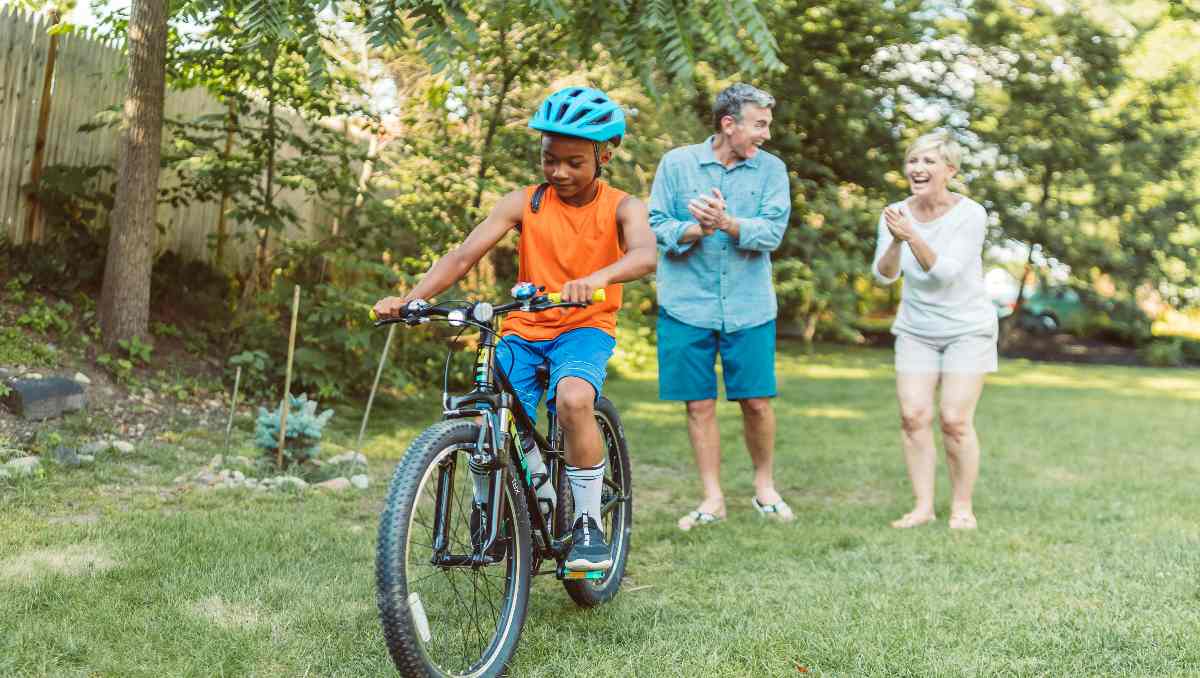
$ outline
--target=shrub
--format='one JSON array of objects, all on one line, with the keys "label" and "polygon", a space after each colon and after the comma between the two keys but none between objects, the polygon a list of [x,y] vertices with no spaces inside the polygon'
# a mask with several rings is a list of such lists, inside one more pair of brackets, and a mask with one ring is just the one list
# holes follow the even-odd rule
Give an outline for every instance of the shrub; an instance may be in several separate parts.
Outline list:
[{"label": "shrub", "polygon": [[1143,360],[1149,365],[1159,367],[1175,367],[1185,365],[1184,351],[1182,347],[1182,341],[1177,338],[1171,339],[1157,339],[1151,342],[1141,349],[1140,354]]},{"label": "shrub", "polygon": [[[232,334],[238,339],[234,349],[241,357],[252,352],[255,369],[262,365],[262,380],[247,383],[250,395],[260,385],[259,397],[284,380],[293,287],[298,282],[302,289],[292,381],[299,388],[315,392],[320,399],[338,399],[365,394],[370,389],[388,330],[374,327],[367,315],[375,300],[396,292],[397,274],[382,261],[370,259],[348,250],[323,251],[321,243],[309,244],[291,244],[278,260],[271,288],[258,295],[254,303],[239,319]],[[459,333],[457,329],[434,323],[418,329],[398,328],[393,338],[390,359],[385,366],[381,384],[404,395],[431,388],[440,388],[447,341]],[[453,387],[465,386],[468,371],[452,368]],[[440,296],[445,299],[464,296],[451,290]],[[319,273],[323,258],[326,276]]]},{"label": "shrub", "polygon": [[1189,363],[1195,365],[1200,365],[1200,340],[1183,337],[1177,337],[1183,357]]},{"label": "shrub", "polygon": [[[317,400],[309,401],[306,394],[302,394],[298,397],[289,395],[290,404],[286,425],[286,437],[284,441],[283,459],[285,468],[311,460],[316,456],[323,429],[333,415],[333,409],[327,409],[320,414],[316,414]],[[255,445],[263,451],[264,455],[274,458],[279,445],[279,436],[282,405],[272,412],[260,407],[256,422]]]},{"label": "shrub", "polygon": [[46,238],[43,242],[17,245],[5,245],[0,252],[0,268],[28,273],[35,285],[58,291],[64,295],[75,288],[98,289],[102,278],[109,236],[106,216],[112,208],[113,181],[111,168],[104,166],[81,166],[53,165],[46,168],[39,186],[33,188],[45,210]]},{"label": "shrub", "polygon": [[1070,320],[1064,329],[1077,336],[1132,347],[1138,347],[1146,344],[1153,338],[1152,329],[1152,321],[1136,304],[1132,299],[1103,299],[1084,289],[1081,293],[1087,307],[1086,312],[1079,314]]}]

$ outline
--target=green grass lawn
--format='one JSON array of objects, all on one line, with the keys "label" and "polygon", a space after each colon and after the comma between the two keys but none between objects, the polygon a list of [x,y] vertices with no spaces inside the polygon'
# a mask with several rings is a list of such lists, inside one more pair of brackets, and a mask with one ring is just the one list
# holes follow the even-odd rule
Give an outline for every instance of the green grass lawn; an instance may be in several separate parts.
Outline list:
[{"label": "green grass lawn", "polygon": [[[729,520],[716,528],[680,533],[674,521],[693,506],[697,491],[681,405],[657,402],[653,375],[610,382],[609,394],[622,410],[634,461],[635,529],[626,589],[609,605],[590,611],[577,610],[555,580],[538,578],[513,676],[979,676],[1200,675],[1200,372],[1008,363],[988,380],[977,419],[985,455],[975,503],[981,529],[971,534],[946,529],[948,489],[940,467],[938,524],[899,532],[886,525],[911,506],[900,446],[889,352],[825,349],[810,357],[789,349],[780,358],[778,488],[799,514],[793,525],[766,524],[750,509],[751,477],[735,403],[720,407]],[[373,485],[368,492],[334,496],[172,491],[170,479],[219,451],[218,432],[187,431],[178,444],[144,447],[131,457],[100,459],[95,470],[51,470],[44,479],[0,485],[0,676],[385,676],[392,672],[378,626],[373,589],[374,527],[392,465],[437,406],[385,403],[374,414],[368,445]],[[341,408],[335,440],[350,443],[361,409]]]}]

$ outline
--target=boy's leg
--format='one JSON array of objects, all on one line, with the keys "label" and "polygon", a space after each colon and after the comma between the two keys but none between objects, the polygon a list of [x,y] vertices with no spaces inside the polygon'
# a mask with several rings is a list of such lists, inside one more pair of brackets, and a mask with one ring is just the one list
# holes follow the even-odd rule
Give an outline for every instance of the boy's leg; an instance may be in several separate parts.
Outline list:
[{"label": "boy's leg", "polygon": [[[531,342],[515,335],[509,335],[502,338],[497,345],[494,358],[497,368],[504,372],[511,384],[524,410],[532,420],[536,421],[537,407],[542,396],[542,390],[536,376],[536,368],[545,361],[544,352],[550,342]],[[472,508],[471,527],[474,538],[482,539],[481,531],[487,523],[481,515],[481,508],[487,501],[487,477],[472,473],[474,492],[474,503]]]},{"label": "boy's leg", "polygon": [[601,392],[606,375],[606,365],[616,344],[612,337],[595,328],[582,328],[565,333],[556,339],[548,352],[551,366],[549,407],[553,409],[563,430],[566,445],[567,473],[573,496],[575,510],[573,520],[574,541],[567,559],[567,567],[574,569],[603,570],[612,566],[611,554],[602,531],[601,499],[606,458],[603,440],[594,417],[594,403]]}]

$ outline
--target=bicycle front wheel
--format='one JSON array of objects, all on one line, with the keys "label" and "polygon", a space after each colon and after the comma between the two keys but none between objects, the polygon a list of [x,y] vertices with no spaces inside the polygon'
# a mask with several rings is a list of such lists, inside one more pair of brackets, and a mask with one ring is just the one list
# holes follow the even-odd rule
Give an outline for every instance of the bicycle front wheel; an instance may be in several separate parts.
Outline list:
[{"label": "bicycle front wheel", "polygon": [[[477,568],[460,563],[473,553],[472,532],[473,482],[467,459],[478,438],[479,426],[468,421],[443,421],[428,428],[414,440],[394,472],[380,524],[376,562],[377,599],[386,643],[395,667],[405,676],[500,676],[516,649],[526,614],[530,587],[531,533],[524,495],[519,483],[504,482],[500,537],[492,550],[498,562]],[[444,539],[446,549],[434,550],[439,539]]]}]

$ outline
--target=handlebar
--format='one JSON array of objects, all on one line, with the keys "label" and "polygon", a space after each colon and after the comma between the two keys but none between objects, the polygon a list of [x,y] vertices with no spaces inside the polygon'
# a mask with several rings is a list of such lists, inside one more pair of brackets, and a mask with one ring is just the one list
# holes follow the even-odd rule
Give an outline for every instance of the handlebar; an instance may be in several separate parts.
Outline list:
[{"label": "handlebar", "polygon": [[[600,303],[606,301],[606,290],[602,288],[594,291],[592,296],[591,303]],[[562,303],[562,292],[551,292],[544,295],[553,303]]]},{"label": "handlebar", "polygon": [[[606,292],[603,288],[594,291],[590,302],[563,302],[561,292],[546,293],[521,302],[516,301],[497,306],[493,306],[485,302],[453,305],[433,305],[414,310],[403,308],[399,317],[380,319],[373,308],[369,311],[369,318],[377,326],[402,322],[412,325],[435,318],[451,319],[453,325],[459,322],[474,324],[481,322],[488,323],[492,317],[516,310],[527,311],[542,311],[554,308],[575,308],[584,307],[592,303],[599,303],[606,300]],[[485,317],[480,317],[477,310],[486,307]],[[454,311],[458,311],[462,317],[454,318],[450,317]]]}]

